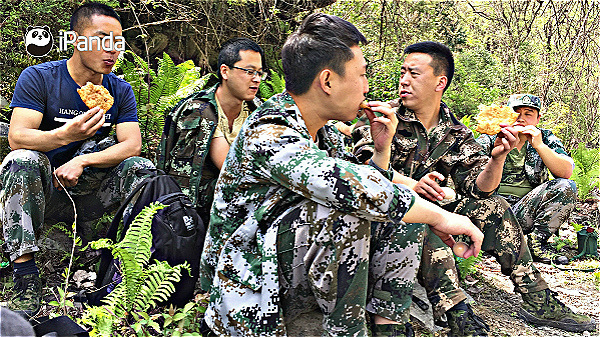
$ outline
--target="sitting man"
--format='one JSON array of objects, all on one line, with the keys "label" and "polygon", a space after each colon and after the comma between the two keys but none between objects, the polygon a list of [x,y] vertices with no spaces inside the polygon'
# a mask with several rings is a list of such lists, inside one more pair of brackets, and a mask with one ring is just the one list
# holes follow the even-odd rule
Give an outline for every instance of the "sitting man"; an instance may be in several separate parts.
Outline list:
[{"label": "sitting man", "polygon": [[[466,216],[484,232],[485,238],[481,248],[496,257],[504,274],[509,275],[515,287],[515,291],[521,294],[524,302],[519,314],[527,321],[540,325],[547,325],[573,331],[595,329],[594,321],[583,315],[575,314],[551,292],[539,272],[532,264],[532,259],[520,227],[508,204],[502,197],[492,195],[500,183],[505,158],[518,141],[517,131],[506,124],[488,148],[489,157],[484,153],[468,128],[460,123],[441,100],[452,79],[454,71],[454,60],[450,49],[441,43],[426,41],[407,46],[399,86],[400,99],[392,102],[399,107],[397,113],[399,121],[391,149],[391,166],[396,171],[393,181],[407,185],[420,195],[433,201],[443,201],[445,194],[441,187],[451,178],[458,192],[463,197],[444,204],[443,209]],[[436,319],[445,313],[453,336],[487,336],[488,327],[471,309],[465,302],[466,296],[459,286],[459,281],[452,251],[427,230],[418,281],[426,288],[430,302],[434,305],[434,315]],[[357,140],[355,151],[361,162],[367,162],[373,155],[373,141],[367,125],[354,130],[353,138]]]},{"label": "sitting man", "polygon": [[214,186],[230,146],[248,115],[260,104],[256,96],[260,82],[266,78],[267,73],[263,71],[264,57],[262,49],[254,42],[245,38],[236,38],[228,41],[222,46],[218,58],[218,76],[221,82],[210,88],[193,94],[182,100],[172,112],[170,118],[176,122],[166,128],[170,131],[163,134],[159,148],[159,157],[157,166],[176,179],[183,191],[199,209],[203,221],[208,224],[214,192]]},{"label": "sitting man", "polygon": [[[577,197],[577,192],[575,183],[569,179],[574,169],[574,162],[568,155],[561,141],[549,130],[536,128],[540,120],[541,101],[539,97],[529,94],[519,94],[510,96],[508,105],[520,114],[514,126],[522,127],[516,147],[509,153],[503,168],[502,178],[497,192],[508,201],[520,224],[524,233],[528,234],[528,243],[534,261],[548,263],[553,255],[548,244],[548,240],[569,217],[574,208]],[[487,154],[491,153],[490,144],[494,143],[496,136],[481,135],[477,140]],[[556,179],[549,180],[548,169]]]},{"label": "sitting man", "polygon": [[[0,216],[6,248],[14,267],[14,281],[13,296],[7,307],[26,316],[34,315],[39,309],[42,291],[39,273],[33,254],[38,250],[35,233],[46,222],[73,222],[73,207],[67,193],[74,198],[78,223],[84,223],[98,218],[108,211],[114,210],[143,177],[138,176],[138,169],[155,169],[149,160],[135,156],[140,154],[142,142],[138,124],[136,102],[131,86],[111,72],[119,52],[98,47],[98,39],[90,39],[91,50],[80,50],[75,47],[72,57],[67,60],[49,62],[29,67],[22,72],[17,82],[11,104],[13,108],[9,131],[9,142],[12,149],[0,167]],[[71,18],[71,29],[81,37],[121,36],[122,30],[119,17],[111,7],[97,3],[88,3],[76,9]],[[115,100],[108,111],[87,107],[76,90],[88,82],[105,87]],[[114,124],[116,137],[108,136]]]},{"label": "sitting man", "polygon": [[451,234],[466,234],[474,241],[466,254],[477,255],[483,234],[465,217],[452,214],[419,197],[404,186],[392,183],[389,168],[390,145],[397,122],[393,109],[388,104],[373,102],[368,113],[375,142],[375,152],[368,166],[359,163],[354,156],[346,151],[341,133],[325,124],[331,120],[349,121],[355,118],[367,92],[366,63],[359,45],[367,40],[351,23],[334,16],[316,13],[308,16],[282,47],[282,59],[287,91],[269,99],[247,119],[228,154],[216,187],[208,234],[201,260],[201,281],[203,289],[210,292],[210,302],[204,317],[208,326],[219,335],[247,336],[286,335],[285,323],[298,314],[318,307],[322,311],[324,332],[330,336],[365,336],[369,334],[403,336],[411,332],[408,312],[422,245],[422,227],[406,225],[401,221],[426,223],[449,245],[455,244]]}]

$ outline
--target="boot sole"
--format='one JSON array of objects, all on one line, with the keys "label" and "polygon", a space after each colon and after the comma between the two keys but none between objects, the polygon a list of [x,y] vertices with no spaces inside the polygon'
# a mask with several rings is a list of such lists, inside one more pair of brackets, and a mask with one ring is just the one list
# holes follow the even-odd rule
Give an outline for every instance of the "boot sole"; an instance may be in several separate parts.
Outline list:
[{"label": "boot sole", "polygon": [[567,331],[573,332],[596,331],[596,323],[592,318],[590,323],[583,323],[569,322],[559,321],[540,319],[532,315],[528,312],[522,308],[520,308],[519,313],[519,317],[525,321],[535,326],[548,326],[558,328]]}]

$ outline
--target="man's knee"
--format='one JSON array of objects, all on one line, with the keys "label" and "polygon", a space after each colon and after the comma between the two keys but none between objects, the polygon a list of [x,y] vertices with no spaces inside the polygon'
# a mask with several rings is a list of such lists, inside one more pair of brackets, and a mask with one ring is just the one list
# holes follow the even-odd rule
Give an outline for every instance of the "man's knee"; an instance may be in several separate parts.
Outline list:
[{"label": "man's knee", "polygon": [[149,160],[145,158],[134,156],[135,157],[130,157],[123,160],[120,164],[122,171],[137,170],[135,171],[142,169],[147,169],[151,170],[155,168],[154,164]]},{"label": "man's knee", "polygon": [[[16,166],[18,167],[23,166],[31,167],[32,166],[45,167],[50,165],[49,160],[47,156],[41,152],[32,150],[23,149],[19,149],[10,152],[5,158],[1,165],[2,170],[4,170]],[[14,169],[11,169],[11,172],[14,172]]]},{"label": "man's knee", "polygon": [[575,203],[577,196],[577,189],[576,184],[573,180],[561,178],[557,178],[552,180],[548,183],[548,190],[549,190],[555,193],[561,194],[563,200]]},{"label": "man's knee", "polygon": [[18,189],[24,188],[34,181],[42,181],[43,186],[48,182],[51,176],[51,168],[49,160],[47,156],[41,152],[22,149],[12,151],[6,156],[0,168],[0,189],[5,188],[8,186],[18,187]]}]

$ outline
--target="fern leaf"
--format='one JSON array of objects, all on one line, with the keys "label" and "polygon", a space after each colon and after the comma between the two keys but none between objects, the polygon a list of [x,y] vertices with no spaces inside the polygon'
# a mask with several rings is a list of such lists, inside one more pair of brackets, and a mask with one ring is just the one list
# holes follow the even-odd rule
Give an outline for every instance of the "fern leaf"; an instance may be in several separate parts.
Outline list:
[{"label": "fern leaf", "polygon": [[139,310],[146,310],[150,307],[155,307],[157,303],[167,301],[170,296],[175,290],[174,284],[180,280],[182,268],[189,268],[188,263],[172,267],[165,261],[155,261],[148,270],[148,276],[142,286],[141,284],[136,300],[135,307]]}]

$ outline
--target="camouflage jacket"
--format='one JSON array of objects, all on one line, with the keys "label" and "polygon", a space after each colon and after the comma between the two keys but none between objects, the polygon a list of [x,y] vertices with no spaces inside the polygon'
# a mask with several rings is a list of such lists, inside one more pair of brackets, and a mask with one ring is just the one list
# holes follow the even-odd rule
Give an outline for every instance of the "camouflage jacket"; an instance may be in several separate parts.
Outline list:
[{"label": "camouflage jacket", "polygon": [[[208,159],[210,146],[213,136],[218,124],[217,104],[215,98],[215,94],[219,84],[210,88],[197,92],[181,100],[166,118],[165,125],[158,151],[157,167],[175,178],[185,194],[189,196],[194,205],[202,209],[203,219],[207,220],[214,194],[214,186],[219,175],[219,169]],[[248,101],[251,112],[257,107],[254,103]]]},{"label": "camouflage jacket", "polygon": [[[532,186],[535,187],[549,180],[549,173],[542,159],[530,143],[526,143],[527,148],[526,149],[524,175]],[[542,141],[551,149],[557,153],[569,157],[560,139],[551,132],[553,131],[546,129],[540,129],[542,136]],[[484,148],[485,153],[491,156],[491,152],[496,136],[482,135],[477,138],[477,142]],[[509,183],[504,173],[501,182],[504,183]]]},{"label": "camouflage jacket", "polygon": [[279,298],[278,263],[276,244],[278,226],[274,220],[288,208],[306,198],[323,205],[366,220],[399,222],[415,200],[413,193],[401,185],[394,184],[373,167],[360,164],[354,156],[345,150],[343,136],[334,128],[326,126],[318,131],[318,143],[314,142],[292,97],[285,92],[269,99],[247,119],[229,152],[216,187],[210,223],[200,265],[202,289],[210,291],[210,302],[204,318],[217,335],[285,335]]},{"label": "camouflage jacket", "polygon": [[[399,121],[396,134],[391,146],[391,158],[392,168],[405,176],[418,180],[430,172],[437,171],[447,178],[439,184],[445,186],[449,175],[451,177],[459,194],[479,199],[487,197],[492,194],[481,191],[476,184],[476,179],[487,163],[489,159],[483,152],[481,147],[475,140],[472,133],[466,126],[459,122],[443,101],[440,107],[440,120],[438,125],[429,133],[411,110],[404,108],[399,100],[388,102],[394,106],[399,106],[397,113]],[[373,156],[373,147],[368,125],[355,129],[353,133],[354,151],[360,161],[364,162]]]}]

